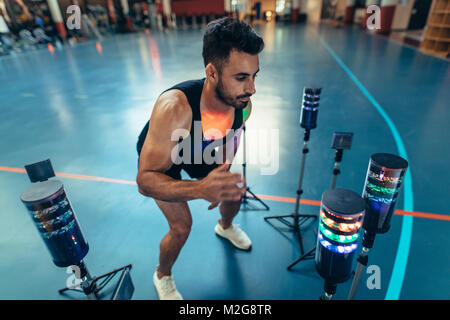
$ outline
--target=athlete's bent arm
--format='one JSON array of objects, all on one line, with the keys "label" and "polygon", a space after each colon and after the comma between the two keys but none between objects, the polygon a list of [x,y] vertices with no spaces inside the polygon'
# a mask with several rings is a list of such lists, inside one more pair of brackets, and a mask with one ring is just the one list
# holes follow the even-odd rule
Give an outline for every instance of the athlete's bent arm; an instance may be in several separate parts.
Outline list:
[{"label": "athlete's bent arm", "polygon": [[203,179],[198,181],[181,181],[173,179],[164,173],[173,163],[171,158],[172,150],[177,145],[178,141],[172,141],[172,132],[177,129],[184,129],[189,132],[192,120],[192,112],[185,95],[177,90],[171,90],[161,95],[155,105],[150,121],[149,128],[140,156],[139,170],[136,180],[140,194],[164,201],[187,201],[201,198],[211,202],[226,200],[238,201],[245,190],[235,185],[242,182],[240,174],[233,174],[227,171],[230,165],[226,164],[214,170]]}]

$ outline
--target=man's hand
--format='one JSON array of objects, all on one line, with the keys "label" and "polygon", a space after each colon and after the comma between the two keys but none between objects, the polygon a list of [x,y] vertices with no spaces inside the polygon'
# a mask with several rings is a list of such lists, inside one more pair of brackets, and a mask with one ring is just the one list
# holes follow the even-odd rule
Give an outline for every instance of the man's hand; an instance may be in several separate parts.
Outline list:
[{"label": "man's hand", "polygon": [[[222,201],[239,201],[246,191],[245,182],[242,178],[241,174],[228,172],[228,170],[231,165],[230,163],[225,163],[212,171],[203,179],[200,182],[200,188],[201,198],[213,203],[207,208],[210,210],[214,208]],[[236,184],[241,184],[244,186],[240,187]]]}]

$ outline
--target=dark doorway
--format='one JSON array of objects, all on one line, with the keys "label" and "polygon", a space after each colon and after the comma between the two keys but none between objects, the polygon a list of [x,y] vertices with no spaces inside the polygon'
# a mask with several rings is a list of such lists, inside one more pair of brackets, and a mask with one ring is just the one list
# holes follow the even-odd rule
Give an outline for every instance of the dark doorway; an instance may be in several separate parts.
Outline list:
[{"label": "dark doorway", "polygon": [[429,11],[431,6],[432,0],[416,0],[413,7],[409,23],[408,30],[424,29],[425,26],[427,21]]}]

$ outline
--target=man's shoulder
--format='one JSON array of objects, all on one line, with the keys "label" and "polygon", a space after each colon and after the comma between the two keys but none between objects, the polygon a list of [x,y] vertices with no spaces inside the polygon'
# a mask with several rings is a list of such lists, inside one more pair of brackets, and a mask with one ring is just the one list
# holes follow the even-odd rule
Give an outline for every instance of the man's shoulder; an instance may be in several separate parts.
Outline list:
[{"label": "man's shoulder", "polygon": [[173,119],[177,123],[186,123],[191,121],[192,117],[192,111],[187,98],[185,94],[180,90],[176,89],[172,89],[163,93],[159,96],[155,106],[155,111],[160,115],[165,118]]},{"label": "man's shoulder", "polygon": [[181,90],[176,88],[172,88],[162,93],[158,98],[157,102],[169,105],[171,105],[175,106],[181,104],[189,104],[186,94]]}]

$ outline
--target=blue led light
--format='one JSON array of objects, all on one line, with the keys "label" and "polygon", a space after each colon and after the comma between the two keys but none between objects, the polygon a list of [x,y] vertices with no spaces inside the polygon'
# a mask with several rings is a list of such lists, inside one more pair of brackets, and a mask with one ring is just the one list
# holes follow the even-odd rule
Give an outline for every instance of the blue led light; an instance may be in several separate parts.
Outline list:
[{"label": "blue led light", "polygon": [[358,245],[356,244],[358,243],[354,243],[350,245],[334,245],[330,242],[326,240],[320,231],[319,232],[318,236],[320,244],[327,249],[336,253],[343,254],[348,254],[356,250]]}]

